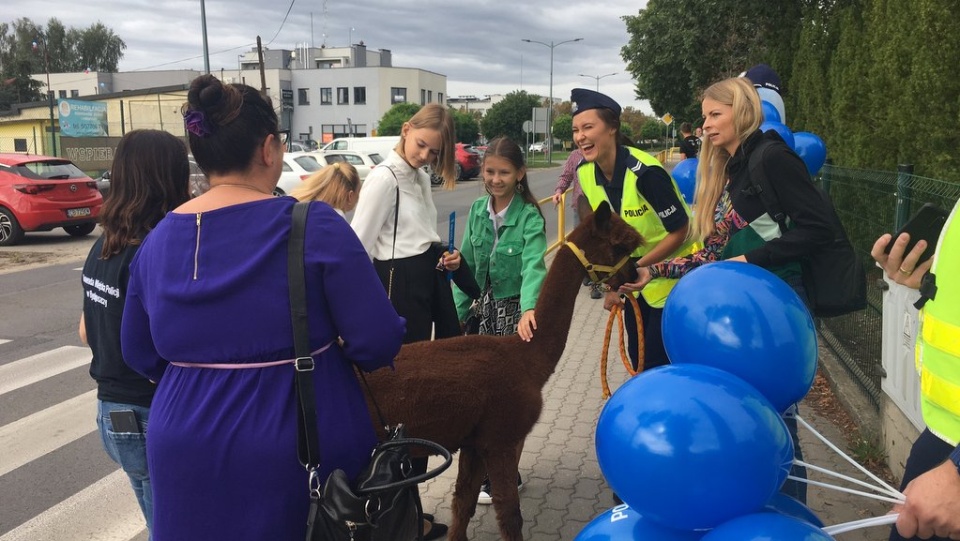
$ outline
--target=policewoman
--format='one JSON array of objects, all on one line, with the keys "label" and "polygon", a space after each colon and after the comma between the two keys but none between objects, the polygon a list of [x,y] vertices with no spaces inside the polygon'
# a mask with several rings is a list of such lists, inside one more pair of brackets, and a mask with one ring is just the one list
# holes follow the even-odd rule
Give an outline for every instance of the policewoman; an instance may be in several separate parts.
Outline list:
[{"label": "policewoman", "polygon": [[908,235],[901,235],[895,242],[888,256],[884,250],[891,240],[891,234],[882,235],[876,242],[871,253],[892,280],[909,287],[920,289],[920,325],[916,348],[916,362],[920,377],[921,409],[926,428],[913,444],[905,466],[901,488],[908,502],[896,508],[900,515],[889,539],[893,541],[908,539],[960,539],[960,415],[960,223],[957,203],[943,228],[934,257],[922,262],[918,260],[928,241],[921,240],[909,253],[903,254],[909,240]]},{"label": "policewoman", "polygon": [[[608,96],[586,89],[574,89],[571,95],[573,118],[573,137],[584,158],[576,170],[585,199],[593,211],[603,202],[607,202],[615,212],[643,236],[645,242],[632,253],[633,264],[645,267],[665,259],[687,255],[695,251],[695,243],[687,240],[690,212],[674,180],[655,157],[630,146],[631,142],[620,133],[620,106]],[[633,367],[637,368],[639,356],[638,332],[631,302],[625,303],[620,294],[630,294],[637,297],[644,329],[644,370],[668,364],[661,333],[662,308],[677,279],[657,278],[641,288],[632,283],[624,284],[619,291],[607,292],[604,301],[604,308],[610,311],[616,304],[624,307],[624,319],[628,337],[628,347]]]}]

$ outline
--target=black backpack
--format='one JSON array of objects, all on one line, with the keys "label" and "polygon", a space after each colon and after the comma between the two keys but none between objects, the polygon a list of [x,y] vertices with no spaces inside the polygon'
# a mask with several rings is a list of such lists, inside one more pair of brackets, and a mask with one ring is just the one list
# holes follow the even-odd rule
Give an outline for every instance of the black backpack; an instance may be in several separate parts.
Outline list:
[{"label": "black backpack", "polygon": [[[828,194],[817,185],[816,190],[828,211],[830,227],[833,232],[833,241],[801,261],[803,281],[814,315],[818,317],[835,317],[866,308],[867,302],[866,287],[866,275],[862,262],[855,252]],[[773,220],[777,222],[782,233],[787,230],[787,216],[780,205],[775,192],[761,165],[763,154],[771,145],[777,143],[777,139],[762,139],[750,155],[748,174],[753,192],[757,195]]]}]

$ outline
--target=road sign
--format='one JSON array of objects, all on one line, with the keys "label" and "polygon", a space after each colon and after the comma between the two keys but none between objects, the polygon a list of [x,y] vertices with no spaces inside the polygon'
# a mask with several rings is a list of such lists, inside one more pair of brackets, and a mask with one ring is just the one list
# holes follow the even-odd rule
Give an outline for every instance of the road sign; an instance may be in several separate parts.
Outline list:
[{"label": "road sign", "polygon": [[669,125],[672,123],[673,119],[672,115],[668,112],[669,113],[664,114],[661,118],[665,125]]},{"label": "road sign", "polygon": [[527,120],[523,122],[522,127],[522,131],[525,133],[529,133],[533,130],[533,125],[532,121],[528,120]]}]

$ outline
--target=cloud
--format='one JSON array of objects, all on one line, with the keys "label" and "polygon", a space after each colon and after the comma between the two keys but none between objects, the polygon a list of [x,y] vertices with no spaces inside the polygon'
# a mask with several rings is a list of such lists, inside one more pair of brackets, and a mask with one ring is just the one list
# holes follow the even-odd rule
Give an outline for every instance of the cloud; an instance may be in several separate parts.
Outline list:
[{"label": "cloud", "polygon": [[[288,1],[263,2],[259,0],[204,0],[211,70],[237,68],[238,56],[253,46],[259,33],[266,47],[294,49],[300,42],[340,46],[363,40],[370,49],[391,49],[395,66],[415,67],[447,75],[449,96],[504,93],[519,89],[545,96],[549,93],[550,47],[522,42],[523,38],[549,43],[582,37],[583,41],[556,46],[553,50],[553,96],[569,100],[569,91],[576,86],[595,88],[596,79],[578,76],[617,73],[600,81],[601,89],[625,106],[642,106],[634,97],[633,82],[619,53],[628,38],[622,16],[636,14],[646,0],[598,0],[593,2],[476,0],[462,3],[445,0],[420,0],[416,2],[384,0],[295,1],[284,23]],[[123,71],[151,69],[203,69],[200,1],[112,0],[46,0],[7,0],[5,11],[44,25],[53,13],[65,26],[86,27],[99,21],[109,27],[128,44],[119,68]]]}]

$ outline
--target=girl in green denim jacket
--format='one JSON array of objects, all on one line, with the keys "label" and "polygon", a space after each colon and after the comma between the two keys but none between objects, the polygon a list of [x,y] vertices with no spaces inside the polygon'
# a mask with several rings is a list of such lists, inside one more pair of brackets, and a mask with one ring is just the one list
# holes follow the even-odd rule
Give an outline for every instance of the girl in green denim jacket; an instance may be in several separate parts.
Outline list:
[{"label": "girl in green denim jacket", "polygon": [[[484,293],[479,300],[480,314],[480,334],[503,335],[518,333],[523,340],[530,341],[536,328],[535,307],[546,271],[544,260],[546,248],[545,224],[538,203],[529,190],[522,150],[511,138],[502,137],[491,141],[484,155],[482,170],[484,186],[489,195],[483,196],[473,203],[468,217],[461,254]],[[454,285],[454,296],[460,321],[465,320],[473,300]]]}]

